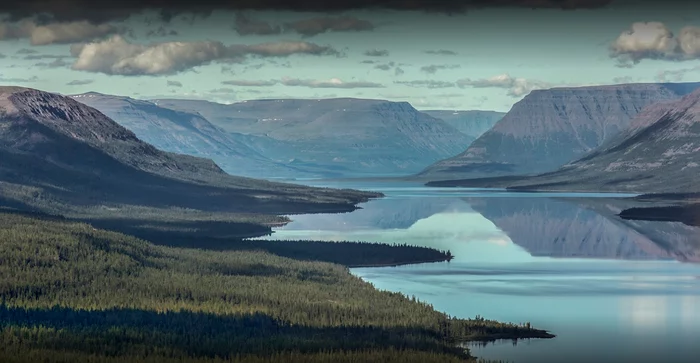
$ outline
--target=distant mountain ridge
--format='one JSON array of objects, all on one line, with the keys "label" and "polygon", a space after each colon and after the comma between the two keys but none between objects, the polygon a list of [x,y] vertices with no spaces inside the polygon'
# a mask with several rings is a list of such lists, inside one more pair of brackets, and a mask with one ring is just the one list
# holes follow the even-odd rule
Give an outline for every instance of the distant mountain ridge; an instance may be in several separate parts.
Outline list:
[{"label": "distant mountain ridge", "polygon": [[438,162],[425,169],[420,176],[434,180],[479,178],[512,175],[533,175],[553,170],[579,157],[601,145],[629,127],[633,117],[645,107],[654,103],[678,99],[700,87],[700,83],[642,83],[614,85],[561,88],[533,91],[514,105],[510,111],[488,131],[478,138],[463,153]]},{"label": "distant mountain ridge", "polygon": [[413,108],[409,103],[380,100],[344,98],[314,100],[288,99],[245,101],[227,105],[195,100],[152,100],[156,105],[186,112],[197,112],[215,125],[231,133],[246,134],[255,143],[255,148],[274,161],[306,170],[323,171],[346,176],[362,174],[407,174],[416,172],[436,161],[462,151],[473,139],[442,120],[432,117]]},{"label": "distant mountain ridge", "polygon": [[355,209],[353,205],[367,200],[377,194],[346,190],[337,190],[307,187],[232,176],[226,173],[211,160],[161,151],[137,138],[135,134],[121,126],[100,112],[69,97],[28,88],[0,86],[0,200],[42,207],[60,208],[64,211],[108,204],[118,206],[128,205],[170,209],[183,208],[211,211],[281,214],[303,211],[346,211]]},{"label": "distant mountain ridge", "polygon": [[461,132],[475,139],[479,137],[492,128],[506,113],[502,112],[482,110],[422,110],[420,111],[434,117],[443,120]]},{"label": "distant mountain ridge", "polygon": [[274,162],[246,144],[244,135],[228,133],[212,124],[198,113],[190,113],[157,106],[152,102],[125,97],[90,92],[85,94],[71,95],[73,99],[97,109],[121,125],[134,132],[138,137],[162,150],[212,159],[227,172],[233,175],[256,177],[287,176],[314,176],[314,174],[306,174],[302,171]]}]

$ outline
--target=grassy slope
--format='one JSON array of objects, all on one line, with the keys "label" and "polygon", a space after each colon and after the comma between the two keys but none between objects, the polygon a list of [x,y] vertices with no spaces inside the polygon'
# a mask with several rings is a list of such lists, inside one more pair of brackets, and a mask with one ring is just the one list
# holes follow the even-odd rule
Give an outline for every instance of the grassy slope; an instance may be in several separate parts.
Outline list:
[{"label": "grassy slope", "polygon": [[85,224],[5,213],[0,215],[0,334],[0,361],[20,362],[40,360],[45,362],[82,361],[105,362],[122,361],[149,362],[170,361],[213,362],[216,357],[230,361],[274,362],[331,362],[447,362],[469,359],[464,351],[454,348],[455,342],[473,339],[547,337],[546,332],[492,321],[455,319],[435,311],[431,306],[395,293],[378,291],[371,285],[348,273],[347,268],[336,264],[295,260],[257,251],[208,251],[157,246],[130,236],[96,229]]}]

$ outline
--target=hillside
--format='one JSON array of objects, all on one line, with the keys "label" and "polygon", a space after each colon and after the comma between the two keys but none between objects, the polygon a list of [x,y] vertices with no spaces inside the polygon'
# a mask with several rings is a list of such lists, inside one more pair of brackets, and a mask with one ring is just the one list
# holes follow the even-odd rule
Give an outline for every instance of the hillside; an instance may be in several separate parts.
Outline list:
[{"label": "hillside", "polygon": [[700,83],[632,84],[549,89],[533,91],[514,105],[510,111],[488,131],[476,140],[462,154],[440,161],[425,169],[419,176],[432,180],[480,178],[513,175],[531,175],[551,171],[589,152],[629,127],[632,118],[646,106],[657,102],[677,99],[700,87]]},{"label": "hillside", "polygon": [[[347,362],[472,362],[467,351],[456,347],[456,342],[485,339],[552,336],[543,331],[524,326],[481,319],[457,319],[436,311],[429,305],[396,293],[381,291],[351,274],[345,266],[322,262],[300,261],[258,251],[216,251],[162,247],[122,234],[96,229],[86,224],[0,211],[0,341],[0,361],[5,362],[199,362]],[[396,247],[386,247],[380,255],[388,257]]]},{"label": "hillside", "polygon": [[259,151],[274,161],[306,170],[320,171],[333,176],[349,176],[367,174],[404,174],[417,172],[436,161],[460,152],[473,140],[445,122],[418,111],[406,102],[392,102],[381,100],[339,98],[314,100],[284,99],[247,101],[226,105],[203,101],[187,100],[153,100],[159,106],[187,112],[197,112],[214,124],[229,132],[245,134],[259,138],[264,137],[277,140],[278,146],[259,139]]},{"label": "hillside", "polygon": [[506,113],[502,112],[477,110],[422,110],[420,111],[434,117],[443,120],[461,132],[475,139],[479,137],[492,128]]},{"label": "hillside", "polygon": [[232,176],[225,173],[211,160],[164,152],[138,139],[134,133],[127,130],[98,111],[71,98],[27,88],[1,87],[0,93],[0,200],[7,203],[59,213],[87,212],[89,208],[104,206],[119,208],[127,206],[158,209],[162,211],[180,209],[222,213],[257,213],[284,214],[321,211],[349,211],[355,209],[354,204],[365,201],[380,194],[345,190],[321,189]]},{"label": "hillside", "polygon": [[252,177],[262,177],[305,176],[303,172],[282,165],[267,158],[241,141],[243,135],[230,134],[212,124],[198,113],[191,113],[160,107],[151,102],[124,97],[107,95],[91,92],[70,97],[96,109],[132,132],[140,139],[156,147],[161,150],[211,159],[229,174]]}]

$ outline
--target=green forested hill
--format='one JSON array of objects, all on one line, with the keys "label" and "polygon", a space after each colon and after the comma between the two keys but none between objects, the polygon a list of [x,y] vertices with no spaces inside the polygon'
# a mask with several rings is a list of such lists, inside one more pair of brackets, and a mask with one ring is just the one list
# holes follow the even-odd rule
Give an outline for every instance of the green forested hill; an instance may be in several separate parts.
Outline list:
[{"label": "green forested hill", "polygon": [[254,250],[212,251],[157,246],[127,235],[95,229],[90,225],[2,212],[0,221],[0,362],[219,362],[448,362],[468,359],[466,352],[454,347],[457,341],[488,338],[545,337],[545,332],[514,325],[482,320],[460,320],[438,312],[430,306],[397,293],[383,292],[349,273],[346,267],[325,262],[296,260]]}]

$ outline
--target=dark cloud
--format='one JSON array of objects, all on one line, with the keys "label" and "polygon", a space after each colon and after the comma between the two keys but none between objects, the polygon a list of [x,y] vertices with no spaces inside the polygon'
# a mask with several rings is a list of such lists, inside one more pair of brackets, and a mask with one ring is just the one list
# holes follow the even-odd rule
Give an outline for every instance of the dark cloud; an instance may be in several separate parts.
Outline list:
[{"label": "dark cloud", "polygon": [[50,62],[43,62],[35,63],[34,66],[45,68],[63,68],[68,67],[72,64],[63,60],[65,59],[63,58],[58,58]]},{"label": "dark cloud", "polygon": [[459,54],[453,51],[449,50],[439,49],[441,50],[429,50],[425,51],[426,54],[441,55],[455,55]]},{"label": "dark cloud", "polygon": [[170,42],[156,43],[147,45],[130,43],[120,36],[115,36],[104,41],[86,44],[71,45],[71,53],[76,59],[73,65],[73,69],[89,72],[128,76],[147,75],[161,75],[174,74],[216,61],[221,62],[239,62],[247,56],[272,57],[285,57],[296,54],[320,55],[333,54],[339,54],[333,48],[306,42],[278,42],[249,45],[235,45],[227,46],[220,42],[210,41],[186,42]]},{"label": "dark cloud", "polygon": [[382,88],[385,86],[378,83],[362,81],[357,81],[345,82],[337,78],[333,78],[329,80],[318,80],[300,79],[284,78],[279,82],[286,86],[293,86],[313,88],[343,88],[347,89],[356,88]]},{"label": "dark cloud", "polygon": [[462,66],[456,64],[452,64],[450,65],[434,65],[424,66],[420,68],[421,71],[427,73],[431,74],[435,74],[438,70],[455,69],[459,68]]},{"label": "dark cloud", "polygon": [[372,31],[375,27],[373,23],[369,21],[350,16],[343,16],[341,17],[320,17],[296,21],[285,24],[285,30],[291,30],[308,37],[327,32]]},{"label": "dark cloud", "polygon": [[3,59],[8,57],[4,54],[0,53],[0,59]]},{"label": "dark cloud", "polygon": [[676,35],[664,24],[660,22],[636,22],[627,30],[621,33],[610,46],[610,56],[618,60],[620,67],[628,68],[644,59],[651,59],[677,61],[700,59],[700,27],[692,26],[683,27]]},{"label": "dark cloud", "polygon": [[183,84],[181,82],[177,81],[168,80],[167,82],[167,86],[172,87],[183,87]]},{"label": "dark cloud", "polygon": [[180,34],[177,31],[173,29],[169,30],[164,27],[165,26],[161,26],[156,29],[149,30],[146,34],[146,37],[157,37],[176,36]]},{"label": "dark cloud", "polygon": [[61,55],[41,54],[29,54],[21,58],[27,60],[34,60],[53,59],[58,59],[67,58],[67,56]]},{"label": "dark cloud", "polygon": [[395,67],[397,63],[393,62],[388,62],[390,63],[376,65],[376,66],[373,68],[382,70],[387,71]]},{"label": "dark cloud", "polygon": [[376,57],[381,57],[388,56],[389,54],[388,50],[384,50],[372,49],[373,50],[368,50],[363,53],[365,56]]},{"label": "dark cloud", "polygon": [[218,89],[213,89],[209,91],[209,93],[224,94],[234,94],[235,92],[236,91],[230,88],[216,88]]},{"label": "dark cloud", "polygon": [[398,67],[395,70],[394,74],[397,76],[403,75],[405,72],[402,68]]},{"label": "dark cloud", "polygon": [[95,80],[87,79],[85,80],[74,80],[67,83],[65,84],[68,85],[72,86],[85,85],[92,84],[94,81]]},{"label": "dark cloud", "polygon": [[368,64],[373,64],[378,62],[379,61],[371,60],[364,60],[359,63]]},{"label": "dark cloud", "polygon": [[35,54],[39,53],[39,51],[31,49],[26,48],[22,48],[17,51],[16,54],[20,54],[24,55],[29,54]]},{"label": "dark cloud", "polygon": [[240,35],[269,35],[280,34],[282,30],[281,26],[278,25],[274,26],[265,21],[257,19],[252,19],[245,14],[238,12],[235,18],[234,30]]},{"label": "dark cloud", "polygon": [[222,84],[227,85],[237,86],[250,87],[263,87],[272,86],[279,83],[279,81],[273,80],[230,80],[221,82]]},{"label": "dark cloud", "polygon": [[190,0],[25,0],[0,2],[0,13],[8,13],[13,20],[22,19],[39,13],[50,14],[52,19],[63,21],[88,20],[95,23],[122,19],[145,10],[158,10],[161,20],[168,21],[181,14],[190,14],[194,16],[208,16],[213,10],[283,10],[321,12],[330,12],[363,9],[380,9],[456,13],[460,13],[473,8],[504,7],[576,9],[607,7],[613,0],[332,0]]},{"label": "dark cloud", "polygon": [[412,81],[395,81],[394,83],[408,86],[412,87],[423,88],[437,89],[444,88],[449,88],[456,87],[456,84],[453,82],[442,81],[430,80],[416,80]]}]

